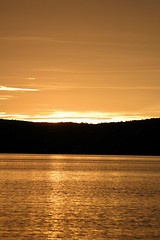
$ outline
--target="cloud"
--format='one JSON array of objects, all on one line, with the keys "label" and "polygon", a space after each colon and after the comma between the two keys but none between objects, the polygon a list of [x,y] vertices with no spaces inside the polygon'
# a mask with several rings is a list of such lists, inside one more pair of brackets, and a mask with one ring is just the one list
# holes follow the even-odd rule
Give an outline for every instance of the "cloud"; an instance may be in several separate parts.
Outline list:
[{"label": "cloud", "polygon": [[160,86],[150,86],[140,85],[132,86],[134,85],[128,86],[124,86],[126,85],[120,86],[113,85],[109,86],[108,86],[104,84],[100,85],[83,84],[77,83],[65,82],[57,83],[59,82],[55,82],[51,84],[45,84],[37,85],[35,86],[39,87],[44,90],[51,90],[49,91],[56,90],[62,90],[79,89],[103,89],[125,91],[142,91],[140,90],[149,91],[149,90],[152,91],[160,90]]},{"label": "cloud", "polygon": [[[0,40],[5,41],[29,41],[34,42],[32,41],[43,42],[49,42],[57,44],[67,44],[76,45],[99,45],[99,46],[103,45],[107,45],[108,43],[105,41],[98,41],[94,40],[94,42],[92,37],[92,39],[87,41],[88,40],[82,39],[83,40],[75,39],[66,39],[66,35],[65,37],[61,37],[49,36],[43,37],[45,36],[38,36],[30,35],[32,36],[25,35],[21,35],[11,34],[5,35],[1,34],[0,36]],[[111,39],[110,42],[112,43]]]},{"label": "cloud", "polygon": [[0,112],[0,118],[4,119],[8,119],[23,120],[27,119],[30,117],[28,115],[18,114],[8,114],[5,112]]},{"label": "cloud", "polygon": [[144,116],[132,115],[124,113],[119,113],[93,112],[72,112],[58,111],[54,111],[54,113],[50,114],[42,114],[28,117],[25,120],[36,122],[49,122],[53,123],[60,122],[72,122],[81,123],[81,122],[97,124],[97,123],[114,122],[124,121],[131,120],[139,119],[143,119],[146,117]]},{"label": "cloud", "polygon": [[40,91],[38,89],[34,89],[20,88],[12,87],[0,86],[0,91]]},{"label": "cloud", "polygon": [[31,80],[35,80],[37,78],[33,77],[29,77],[26,79]]},{"label": "cloud", "polygon": [[11,98],[13,96],[9,95],[0,95],[0,100],[7,100]]},{"label": "cloud", "polygon": [[133,113],[113,112],[78,112],[56,111],[52,111],[51,115],[48,111],[48,114],[40,113],[40,115],[33,115],[13,114],[8,114],[4,112],[0,112],[0,118],[5,119],[12,119],[28,121],[37,122],[49,122],[53,123],[62,122],[69,122],[82,123],[82,122],[95,124],[109,122],[118,122],[122,121],[139,120],[143,119],[152,118],[146,114],[138,113]]},{"label": "cloud", "polygon": [[39,68],[35,69],[35,71],[43,72],[47,72],[62,73],[67,73],[71,74],[76,72],[74,71],[69,69],[57,68]]}]

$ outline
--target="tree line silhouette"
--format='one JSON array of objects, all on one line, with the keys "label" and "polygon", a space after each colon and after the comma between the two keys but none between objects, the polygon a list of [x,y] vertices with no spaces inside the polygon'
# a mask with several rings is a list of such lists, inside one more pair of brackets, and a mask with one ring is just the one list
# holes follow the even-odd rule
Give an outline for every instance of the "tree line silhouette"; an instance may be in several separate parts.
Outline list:
[{"label": "tree line silhouette", "polygon": [[156,118],[154,119],[133,121],[113,123],[90,124],[80,123],[82,124],[72,123],[37,123],[13,120],[0,120],[0,153],[55,153],[68,154],[72,153],[81,154],[121,154],[154,155],[160,155],[160,146],[159,142],[160,132],[160,118]]}]

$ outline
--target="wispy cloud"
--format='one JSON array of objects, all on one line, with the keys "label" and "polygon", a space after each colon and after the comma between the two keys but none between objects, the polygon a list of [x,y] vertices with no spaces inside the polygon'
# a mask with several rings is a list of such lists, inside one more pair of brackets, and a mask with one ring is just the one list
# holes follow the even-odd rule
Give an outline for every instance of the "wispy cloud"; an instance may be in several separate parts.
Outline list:
[{"label": "wispy cloud", "polygon": [[26,79],[31,80],[36,80],[36,78],[34,77],[29,77]]},{"label": "wispy cloud", "polygon": [[72,74],[76,73],[76,72],[70,69],[60,68],[45,68],[41,67],[43,68],[38,68],[34,69],[35,71],[42,72],[46,72],[61,73],[65,73],[66,74],[67,73]]},{"label": "wispy cloud", "polygon": [[[85,45],[83,44],[87,45],[92,44],[94,43],[89,41],[88,42],[86,41],[70,40],[69,40],[61,38],[57,38],[53,36],[44,37],[42,36],[33,36],[17,35],[1,35],[0,38],[0,40],[9,41],[32,41],[47,42],[51,42],[59,44],[78,44]],[[97,44],[96,41],[94,44],[98,45]]]},{"label": "wispy cloud", "polygon": [[125,113],[121,112],[117,113],[113,112],[81,112],[53,111],[52,114],[45,114],[33,115],[13,114],[8,114],[4,112],[0,112],[0,118],[7,119],[12,119],[29,121],[36,122],[48,122],[53,123],[62,122],[89,123],[95,124],[109,122],[118,122],[122,121],[139,120],[143,119],[152,118],[149,116],[144,114],[138,113]]},{"label": "wispy cloud", "polygon": [[139,114],[132,115],[124,113],[116,113],[96,112],[74,112],[58,111],[54,111],[54,113],[50,114],[43,114],[31,116],[23,115],[4,115],[4,118],[10,119],[10,118],[14,119],[25,120],[36,122],[50,122],[54,123],[59,122],[74,122],[79,123],[84,122],[89,123],[93,123],[95,124],[103,122],[114,122],[131,120],[138,119],[143,119],[146,117],[142,116],[137,115]]},{"label": "wispy cloud", "polygon": [[13,97],[10,95],[0,95],[0,100],[7,100],[11,98]]},{"label": "wispy cloud", "polygon": [[38,36],[30,35],[32,36],[26,35],[18,35],[14,34],[2,35],[1,33],[0,40],[5,41],[28,41],[45,42],[49,42],[57,44],[64,44],[81,45],[96,45],[100,46],[105,45],[109,45],[112,43],[113,46],[112,40],[111,42],[112,39],[108,42],[100,40],[99,41],[93,40],[92,36],[90,39],[91,40],[81,39],[67,39],[66,36],[62,37],[53,36],[49,35],[45,37],[43,36]]},{"label": "wispy cloud", "polygon": [[40,91],[38,89],[34,89],[22,88],[12,87],[0,86],[0,91],[35,91],[33,92],[38,91]]},{"label": "wispy cloud", "polygon": [[56,90],[62,90],[79,89],[103,89],[125,91],[133,91],[142,90],[146,91],[149,90],[153,91],[160,90],[160,86],[147,86],[143,85],[129,86],[122,85],[124,86],[108,85],[108,86],[104,84],[100,85],[83,84],[77,83],[65,82],[57,83],[59,82],[55,82],[51,84],[50,83],[46,84],[36,85],[38,87],[44,90],[51,90],[49,91]]},{"label": "wispy cloud", "polygon": [[159,90],[160,88],[160,86],[147,86],[139,85],[141,86],[138,85],[136,86],[104,86],[103,88],[113,89],[118,90]]},{"label": "wispy cloud", "polygon": [[30,117],[28,115],[18,114],[8,114],[4,112],[0,112],[0,118],[4,119],[8,119],[23,120],[27,119]]}]

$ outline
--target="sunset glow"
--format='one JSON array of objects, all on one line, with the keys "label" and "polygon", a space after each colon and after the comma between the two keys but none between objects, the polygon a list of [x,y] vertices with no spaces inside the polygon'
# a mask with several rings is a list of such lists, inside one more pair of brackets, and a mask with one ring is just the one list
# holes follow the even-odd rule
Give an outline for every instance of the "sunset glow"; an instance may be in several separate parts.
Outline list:
[{"label": "sunset glow", "polygon": [[92,123],[135,120],[160,117],[160,37],[160,30],[159,26],[160,18],[160,1],[138,0],[108,0],[78,0],[74,1],[70,0],[22,0],[0,1],[0,48],[1,52],[0,59],[1,70],[0,75],[0,106],[1,118],[23,120],[38,122],[83,122]]},{"label": "sunset glow", "polygon": [[36,122],[47,122],[52,123],[65,122],[84,123],[88,123],[95,124],[100,123],[128,121],[132,120],[136,120],[147,119],[147,117],[129,116],[121,116],[111,113],[101,113],[95,112],[90,113],[62,112],[55,112],[54,114],[43,116],[39,115],[35,116],[23,115],[8,115],[5,113],[0,113],[0,118],[6,119],[21,120]]}]

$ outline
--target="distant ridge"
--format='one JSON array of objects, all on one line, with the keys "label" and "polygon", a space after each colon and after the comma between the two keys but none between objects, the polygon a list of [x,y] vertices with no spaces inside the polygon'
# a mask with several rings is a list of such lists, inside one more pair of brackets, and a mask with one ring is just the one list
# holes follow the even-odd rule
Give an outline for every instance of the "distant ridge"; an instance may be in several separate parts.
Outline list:
[{"label": "distant ridge", "polygon": [[90,124],[80,123],[82,124],[72,123],[37,123],[21,121],[0,119],[0,153],[53,153],[70,154],[74,153],[81,154],[109,154],[142,155],[160,155],[160,118],[152,118],[154,119],[141,120],[124,122],[112,123]]}]

